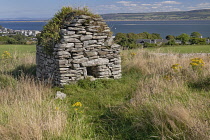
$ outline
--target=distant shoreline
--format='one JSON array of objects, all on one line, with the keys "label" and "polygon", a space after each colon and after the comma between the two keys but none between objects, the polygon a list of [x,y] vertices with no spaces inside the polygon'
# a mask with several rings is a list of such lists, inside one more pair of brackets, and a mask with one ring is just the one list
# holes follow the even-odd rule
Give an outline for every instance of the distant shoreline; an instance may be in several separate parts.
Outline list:
[{"label": "distant shoreline", "polygon": [[107,21],[210,21],[210,19],[204,20],[197,20],[199,19],[195,20],[185,19],[187,20],[104,20]]},{"label": "distant shoreline", "polygon": [[28,21],[19,20],[15,21],[11,20],[0,20],[0,22],[45,22],[49,22],[47,20],[43,20],[43,21],[42,20],[38,21],[34,20],[30,21],[26,20]]}]

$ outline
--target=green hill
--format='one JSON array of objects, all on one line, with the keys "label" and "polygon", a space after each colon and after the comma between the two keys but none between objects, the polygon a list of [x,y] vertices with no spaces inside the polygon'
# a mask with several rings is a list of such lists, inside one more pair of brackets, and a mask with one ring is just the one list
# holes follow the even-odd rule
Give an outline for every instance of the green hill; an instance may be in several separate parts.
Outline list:
[{"label": "green hill", "polygon": [[103,14],[102,17],[106,20],[210,20],[210,9],[204,9],[200,10],[185,11],[169,12],[163,12],[145,13],[119,13],[107,14]]}]

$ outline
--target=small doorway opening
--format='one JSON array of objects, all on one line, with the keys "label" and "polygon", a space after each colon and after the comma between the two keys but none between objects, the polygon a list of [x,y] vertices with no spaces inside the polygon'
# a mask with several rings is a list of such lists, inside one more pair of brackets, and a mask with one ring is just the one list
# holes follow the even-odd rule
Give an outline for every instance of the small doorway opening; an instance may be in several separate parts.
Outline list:
[{"label": "small doorway opening", "polygon": [[87,67],[87,76],[92,76],[96,78],[98,74],[97,75],[98,71],[96,66],[91,66],[93,67]]}]

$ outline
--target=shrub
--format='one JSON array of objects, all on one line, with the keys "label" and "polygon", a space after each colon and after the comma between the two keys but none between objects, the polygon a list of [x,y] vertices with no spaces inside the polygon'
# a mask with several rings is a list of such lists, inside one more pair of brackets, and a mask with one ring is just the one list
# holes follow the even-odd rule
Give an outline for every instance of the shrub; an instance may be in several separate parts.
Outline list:
[{"label": "shrub", "polygon": [[23,35],[18,34],[16,35],[2,36],[0,36],[0,44],[26,44],[27,38],[27,37]]},{"label": "shrub", "polygon": [[165,44],[168,45],[172,45],[170,46],[175,45],[176,45],[176,43],[174,39],[170,40]]},{"label": "shrub", "polygon": [[206,39],[204,38],[191,38],[190,41],[191,44],[197,44],[202,45],[206,45]]},{"label": "shrub", "polygon": [[152,47],[156,47],[158,45],[156,44],[145,42],[143,46],[145,47],[143,48]]},{"label": "shrub", "polygon": [[180,35],[175,38],[179,40],[183,43],[181,44],[185,44],[183,45],[187,44],[188,40],[189,42],[190,36],[188,34],[184,33]]}]

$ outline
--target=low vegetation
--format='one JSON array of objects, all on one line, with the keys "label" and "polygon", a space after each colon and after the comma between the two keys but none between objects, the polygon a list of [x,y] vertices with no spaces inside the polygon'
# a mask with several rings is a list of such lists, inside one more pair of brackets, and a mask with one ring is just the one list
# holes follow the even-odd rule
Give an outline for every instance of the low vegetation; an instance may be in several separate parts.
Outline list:
[{"label": "low vegetation", "polygon": [[29,36],[28,38],[27,36],[18,34],[14,34],[14,35],[1,36],[0,34],[0,45],[3,44],[36,44],[36,41],[33,39],[34,38]]},{"label": "low vegetation", "polygon": [[[115,40],[116,43],[119,44],[125,48],[123,49],[131,49],[138,48],[143,47],[141,46],[143,45],[139,44],[136,43],[137,39],[161,39],[163,38],[159,35],[161,34],[153,33],[151,34],[147,32],[144,32],[142,33],[137,34],[133,33],[117,33],[114,40]],[[150,45],[154,47],[154,46],[158,46],[156,44],[152,44],[146,42],[148,46],[149,45]],[[145,43],[144,46],[146,45]]]},{"label": "low vegetation", "polygon": [[[162,56],[143,50],[129,50],[122,52],[122,60],[123,76],[120,80],[104,79],[93,81],[86,79],[71,85],[67,85],[62,88],[58,87],[51,87],[51,85],[41,82],[35,78],[35,53],[20,52],[22,53],[17,55],[25,57],[17,57],[16,53],[5,51],[1,52],[0,67],[0,139],[13,139],[17,140],[40,139],[108,139],[172,139],[176,140],[185,139],[197,140],[199,139],[206,140],[210,139],[210,110],[209,106],[210,98],[209,93],[210,65],[208,56],[181,57],[178,55],[168,55]],[[60,91],[66,94],[66,98],[62,100],[55,98],[56,91]]]},{"label": "low vegetation", "polygon": [[[209,43],[209,37],[207,38],[202,38],[202,35],[198,32],[193,32],[189,35],[185,33],[180,34],[182,35],[175,36],[171,35],[167,35],[165,38],[165,40],[157,33],[153,33],[151,34],[147,32],[142,32],[144,33],[137,33],[139,34],[131,33],[117,33],[114,40],[115,40],[116,43],[121,45],[122,47],[123,45],[123,49],[129,49],[142,48],[161,47],[171,46],[188,45],[208,45]],[[140,40],[142,41],[137,41]],[[157,41],[154,41],[155,40]]]}]

